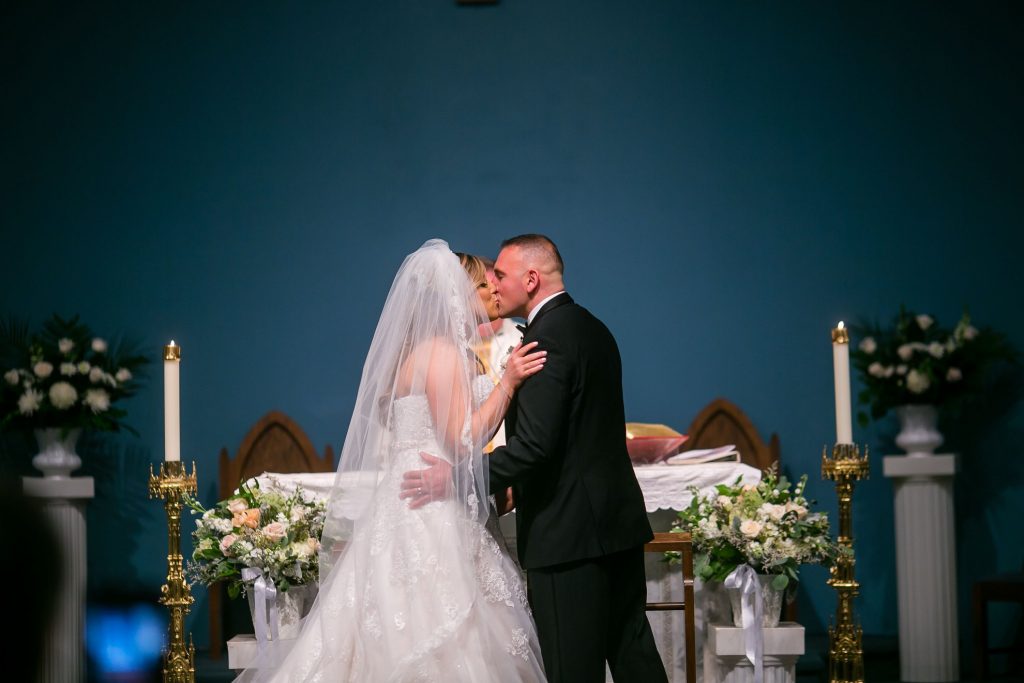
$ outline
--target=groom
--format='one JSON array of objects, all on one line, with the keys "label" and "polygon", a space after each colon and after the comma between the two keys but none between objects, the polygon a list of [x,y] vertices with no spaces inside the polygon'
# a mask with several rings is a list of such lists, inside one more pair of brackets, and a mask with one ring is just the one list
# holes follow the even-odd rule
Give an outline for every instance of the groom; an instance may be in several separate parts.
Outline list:
[{"label": "groom", "polygon": [[[488,455],[491,492],[500,493],[512,486],[514,494],[519,559],[528,576],[529,599],[537,627],[547,677],[551,681],[604,681],[606,660],[616,681],[667,681],[645,612],[646,593],[643,544],[652,538],[642,495],[625,448],[621,363],[617,345],[608,329],[564,291],[562,259],[555,244],[544,235],[528,234],[505,240],[494,267],[496,294],[502,316],[527,318],[523,343],[535,341],[548,353],[545,369],[523,382],[506,415],[507,444]],[[436,465],[418,473],[406,473],[408,488],[427,486],[435,497],[442,497],[444,472]]]}]

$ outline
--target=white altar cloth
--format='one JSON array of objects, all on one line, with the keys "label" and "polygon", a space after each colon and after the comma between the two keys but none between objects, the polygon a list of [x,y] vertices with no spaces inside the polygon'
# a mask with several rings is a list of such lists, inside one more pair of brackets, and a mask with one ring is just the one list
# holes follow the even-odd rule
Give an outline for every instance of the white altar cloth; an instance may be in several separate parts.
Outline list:
[{"label": "white altar cloth", "polygon": [[[681,510],[688,506],[693,497],[691,487],[696,487],[702,495],[712,493],[718,484],[733,484],[738,478],[742,484],[755,484],[760,481],[760,471],[743,463],[728,462],[694,465],[674,465],[662,464],[636,466],[634,470],[644,496],[647,513],[653,513],[659,510]],[[291,493],[299,485],[314,498],[326,499],[335,481],[336,473],[305,473],[291,474],[265,473],[257,477],[261,488]],[[344,489],[351,499],[342,502],[342,506],[359,507],[360,503],[358,491],[364,490],[368,493],[375,481],[371,473],[346,473],[342,475],[357,484],[360,478],[365,481],[366,487],[351,486]]]}]

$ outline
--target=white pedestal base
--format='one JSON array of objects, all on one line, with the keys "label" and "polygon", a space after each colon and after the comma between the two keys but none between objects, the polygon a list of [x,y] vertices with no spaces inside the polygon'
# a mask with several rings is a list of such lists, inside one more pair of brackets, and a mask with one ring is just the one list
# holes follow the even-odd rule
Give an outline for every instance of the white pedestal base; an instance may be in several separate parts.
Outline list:
[{"label": "white pedestal base", "polygon": [[893,479],[894,489],[896,557],[898,578],[900,677],[902,681],[918,683],[952,682],[959,679],[953,479],[956,469],[956,457],[950,454],[929,456],[885,456],[883,460],[884,476]]},{"label": "white pedestal base", "polygon": [[[254,634],[241,634],[227,640],[228,662],[228,667],[233,670],[240,670],[257,666],[258,659],[258,644]],[[281,640],[281,656],[286,655],[296,641],[294,638]]]},{"label": "white pedestal base", "polygon": [[[746,657],[743,629],[730,625],[713,624],[708,626],[706,645],[704,651],[704,683],[752,683],[754,679],[754,666]],[[799,656],[805,653],[804,627],[794,622],[781,622],[777,628],[764,628],[764,683],[793,683],[795,679],[795,665]]]},{"label": "white pedestal base", "polygon": [[87,561],[85,509],[88,500],[94,497],[94,480],[90,477],[52,478],[23,477],[23,489],[26,495],[43,501],[45,513],[56,535],[64,556],[62,578],[56,602],[56,613],[45,641],[38,683],[79,683],[85,679],[84,624]]}]

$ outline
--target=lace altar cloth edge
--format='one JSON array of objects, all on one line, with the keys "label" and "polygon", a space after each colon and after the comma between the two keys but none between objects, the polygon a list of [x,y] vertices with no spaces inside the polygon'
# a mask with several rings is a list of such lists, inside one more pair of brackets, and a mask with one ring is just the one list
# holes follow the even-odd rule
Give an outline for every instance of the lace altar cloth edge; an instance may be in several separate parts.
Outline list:
[{"label": "lace altar cloth edge", "polygon": [[[740,463],[729,462],[695,465],[650,465],[634,467],[634,471],[644,496],[646,511],[650,513],[660,510],[681,510],[688,506],[693,496],[689,488],[695,485],[703,496],[714,492],[714,487],[720,484],[733,484],[739,476],[741,484],[757,484],[761,478],[759,469]],[[290,492],[300,485],[310,495],[318,499],[325,499],[334,485],[336,473],[302,473],[294,474],[264,473],[256,477],[262,489]],[[346,473],[345,477],[357,477],[360,473]]]}]

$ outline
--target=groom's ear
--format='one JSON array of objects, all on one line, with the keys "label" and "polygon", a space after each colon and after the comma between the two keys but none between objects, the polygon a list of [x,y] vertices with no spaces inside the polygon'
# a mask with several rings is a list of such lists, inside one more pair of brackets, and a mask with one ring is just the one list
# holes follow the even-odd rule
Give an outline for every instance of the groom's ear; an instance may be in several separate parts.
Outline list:
[{"label": "groom's ear", "polygon": [[540,279],[539,272],[534,269],[527,269],[526,278],[527,276],[525,287],[526,291],[531,294],[538,290],[540,286]]}]

